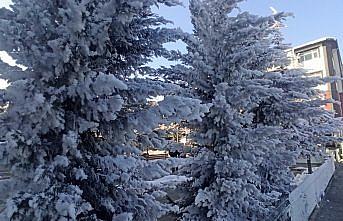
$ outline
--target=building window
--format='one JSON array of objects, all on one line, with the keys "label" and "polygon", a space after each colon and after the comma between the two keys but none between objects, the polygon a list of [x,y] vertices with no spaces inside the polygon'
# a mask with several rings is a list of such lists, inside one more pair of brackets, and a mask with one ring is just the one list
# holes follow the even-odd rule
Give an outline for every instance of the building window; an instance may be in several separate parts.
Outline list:
[{"label": "building window", "polygon": [[299,64],[300,63],[304,63],[302,62],[307,61],[318,58],[320,57],[319,48],[315,48],[317,49],[313,49],[308,51],[302,52],[297,54]]},{"label": "building window", "polygon": [[316,77],[323,78],[324,76],[323,77],[323,72],[321,71],[316,71],[318,72],[313,72],[305,73],[305,76],[312,77]]}]

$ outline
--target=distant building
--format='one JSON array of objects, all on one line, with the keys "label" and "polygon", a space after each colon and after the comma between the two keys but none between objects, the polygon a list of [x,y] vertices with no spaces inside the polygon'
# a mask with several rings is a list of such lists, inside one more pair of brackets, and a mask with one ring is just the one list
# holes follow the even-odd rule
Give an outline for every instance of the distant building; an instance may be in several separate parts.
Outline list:
[{"label": "distant building", "polygon": [[[342,77],[343,73],[342,62],[337,41],[335,38],[326,37],[313,41],[309,42],[299,46],[292,48],[287,51],[287,55],[291,62],[289,66],[291,68],[300,68],[304,70],[308,76],[312,76],[325,77],[333,76]],[[340,117],[343,116],[342,111],[343,107],[341,101],[343,101],[343,80],[338,81],[333,83],[329,83],[318,88],[326,92],[325,93],[326,98],[331,98],[335,100],[340,102],[340,104],[328,104],[326,108],[335,112],[336,117]]]}]

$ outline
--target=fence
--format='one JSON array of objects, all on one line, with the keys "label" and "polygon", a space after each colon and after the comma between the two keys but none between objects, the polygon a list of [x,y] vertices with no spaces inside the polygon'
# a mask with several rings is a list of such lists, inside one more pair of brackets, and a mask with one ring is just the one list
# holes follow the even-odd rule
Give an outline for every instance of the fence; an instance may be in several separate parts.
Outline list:
[{"label": "fence", "polygon": [[303,181],[290,193],[289,197],[282,200],[282,202],[271,216],[266,221],[307,221],[314,210],[316,206],[320,202],[331,179],[335,170],[334,161],[332,158],[328,158],[324,163],[311,174],[307,175]]}]

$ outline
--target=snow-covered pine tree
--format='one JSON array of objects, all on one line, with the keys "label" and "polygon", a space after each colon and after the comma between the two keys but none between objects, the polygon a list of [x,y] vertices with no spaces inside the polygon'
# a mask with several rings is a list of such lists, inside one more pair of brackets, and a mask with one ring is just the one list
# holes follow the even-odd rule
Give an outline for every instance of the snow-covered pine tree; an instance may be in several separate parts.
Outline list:
[{"label": "snow-covered pine tree", "polygon": [[[293,77],[267,72],[268,68],[287,65],[287,61],[280,33],[276,26],[288,15],[281,13],[265,17],[260,17],[244,12],[233,12],[240,0],[192,0],[190,7],[194,29],[194,36],[187,39],[188,53],[183,59],[185,66],[176,66],[171,80],[176,80],[193,89],[195,96],[212,105],[209,112],[200,124],[195,125],[195,140],[200,147],[190,167],[184,168],[185,173],[189,171],[194,179],[192,186],[193,195],[184,201],[183,220],[264,220],[273,210],[281,194],[288,194],[292,177],[288,167],[293,164],[299,152],[299,148],[306,148],[317,143],[312,138],[320,136],[304,129],[309,134],[305,137],[291,126],[293,122],[301,122],[304,115],[297,115],[299,110],[294,110],[294,103],[300,106],[304,105],[304,113],[315,108],[314,118],[305,118],[309,123],[314,119],[332,119],[320,106],[326,101],[313,100],[317,95],[311,87],[322,82],[317,79],[305,79],[299,76]],[[291,84],[299,86],[298,91],[291,91],[281,82],[295,81]],[[308,95],[307,99],[299,100],[291,94],[297,93],[305,97]],[[267,112],[260,111],[269,105],[272,109]],[[297,117],[287,121],[287,116]],[[279,116],[271,113],[280,111]],[[281,124],[280,117],[286,121]],[[326,128],[328,132],[335,128]],[[273,105],[281,107],[273,109]],[[321,131],[319,127],[313,130]],[[304,142],[311,144],[306,146]]]},{"label": "snow-covered pine tree", "polygon": [[190,167],[184,169],[190,171],[194,181],[192,185],[194,195],[185,201],[192,202],[186,206],[183,216],[184,220],[256,220],[265,218],[278,197],[273,191],[265,191],[261,189],[262,179],[259,173],[259,167],[264,162],[265,156],[277,146],[281,132],[281,127],[258,124],[254,121],[256,108],[271,96],[276,96],[281,93],[280,89],[272,87],[273,82],[263,76],[267,68],[285,62],[283,48],[276,40],[278,32],[274,27],[275,23],[280,21],[285,17],[283,13],[266,17],[260,17],[244,12],[237,15],[230,15],[237,6],[240,0],[233,1],[221,0],[212,1],[208,0],[194,0],[189,3],[194,27],[194,37],[187,39],[188,53],[183,60],[185,64],[190,67],[186,72],[184,80],[194,91],[195,95],[204,102],[212,105],[210,112],[206,115],[201,124],[195,125],[195,130],[200,133],[195,136],[195,140],[200,148]]},{"label": "snow-covered pine tree", "polygon": [[[291,190],[290,182],[293,177],[288,168],[295,163],[294,161],[300,157],[304,158],[308,155],[321,156],[325,155],[325,147],[329,144],[339,142],[341,138],[333,135],[339,133],[343,128],[342,119],[333,117],[336,114],[326,110],[324,106],[335,101],[324,98],[325,92],[321,91],[318,86],[329,83],[334,83],[340,79],[330,78],[323,78],[306,76],[303,70],[289,69],[280,68],[278,71],[266,73],[265,77],[273,81],[273,86],[282,89],[282,93],[277,96],[272,96],[260,105],[256,110],[256,122],[266,125],[282,127],[282,136],[278,137],[279,141],[278,147],[268,153],[266,158],[259,170],[260,176],[264,178],[262,187],[267,190],[272,190],[285,193]],[[293,155],[285,154],[292,150]]]},{"label": "snow-covered pine tree", "polygon": [[[8,142],[1,146],[1,163],[11,171],[12,175],[9,185],[12,191],[2,185],[2,191],[7,191],[10,195],[2,215],[2,220],[81,220],[144,221],[153,220],[172,208],[157,200],[158,194],[148,181],[159,177],[165,173],[159,163],[149,163],[141,159],[139,149],[145,146],[152,145],[157,148],[163,144],[163,139],[152,131],[161,123],[166,124],[183,120],[199,119],[207,107],[200,105],[200,101],[176,95],[175,86],[147,78],[136,78],[152,71],[145,66],[152,56],[168,56],[169,52],[163,48],[163,44],[178,38],[178,31],[159,27],[168,21],[152,13],[151,7],[160,4],[171,6],[178,4],[176,0],[13,0],[12,10],[0,9],[0,50],[6,50],[19,64],[26,66],[24,70],[1,63],[2,77],[10,83],[1,101],[6,110],[0,117],[1,123],[1,138]],[[165,94],[165,99],[154,106],[147,103],[147,97]]]}]

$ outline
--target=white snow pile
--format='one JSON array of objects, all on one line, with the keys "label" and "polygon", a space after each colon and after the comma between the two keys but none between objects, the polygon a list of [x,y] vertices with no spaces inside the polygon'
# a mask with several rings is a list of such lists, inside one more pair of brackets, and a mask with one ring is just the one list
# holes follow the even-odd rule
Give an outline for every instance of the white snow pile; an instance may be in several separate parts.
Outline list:
[{"label": "white snow pile", "polygon": [[191,181],[192,179],[192,178],[184,176],[174,175],[170,175],[160,178],[150,181],[148,181],[146,182],[152,186],[170,185],[176,185],[180,184],[184,182]]},{"label": "white snow pile", "polygon": [[[303,169],[305,170],[301,173],[296,175],[293,180],[291,184],[291,185],[295,186],[299,186],[305,179],[308,175],[312,175],[308,173],[308,169],[306,168]],[[312,170],[313,172],[317,170],[319,168],[317,167],[313,167]]]}]

